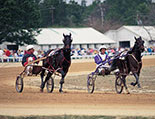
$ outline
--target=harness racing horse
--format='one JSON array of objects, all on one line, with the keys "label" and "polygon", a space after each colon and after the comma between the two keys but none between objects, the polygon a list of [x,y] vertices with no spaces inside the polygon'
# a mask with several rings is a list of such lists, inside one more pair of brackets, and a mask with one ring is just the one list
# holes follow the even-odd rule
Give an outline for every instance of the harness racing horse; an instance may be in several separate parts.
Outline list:
[{"label": "harness racing horse", "polygon": [[43,81],[45,73],[45,69],[42,70],[41,75],[41,90],[42,92],[44,88],[46,83],[55,71],[61,74],[61,76],[59,92],[63,92],[62,87],[63,87],[64,79],[67,73],[71,63],[71,44],[72,42],[71,33],[68,35],[63,34],[64,40],[63,38],[64,47],[60,49],[51,51],[54,53],[52,53],[50,52],[46,54],[47,58],[44,60],[43,61],[43,67],[47,68],[48,70],[47,77],[46,75],[45,81]]},{"label": "harness racing horse", "polygon": [[127,92],[128,94],[129,92],[127,88],[126,81],[126,77],[131,71],[132,73],[136,79],[136,83],[132,82],[131,85],[135,86],[137,85],[140,89],[139,77],[142,66],[142,62],[141,58],[142,58],[141,54],[144,50],[144,42],[141,37],[138,38],[134,37],[136,41],[135,42],[134,46],[131,50],[127,52],[127,55],[125,55],[125,59],[123,61],[121,58],[117,58],[113,60],[112,64],[114,64],[111,69],[113,69],[113,70],[117,68],[119,69],[119,74],[118,72],[117,76],[121,76],[120,77]]}]

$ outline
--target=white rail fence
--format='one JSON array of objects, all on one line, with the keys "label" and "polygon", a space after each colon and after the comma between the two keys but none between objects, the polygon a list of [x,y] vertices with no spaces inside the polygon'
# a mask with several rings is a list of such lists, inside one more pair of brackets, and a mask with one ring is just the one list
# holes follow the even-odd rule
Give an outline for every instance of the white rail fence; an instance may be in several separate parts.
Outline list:
[{"label": "white rail fence", "polygon": [[[21,62],[22,61],[22,57],[0,57],[0,63],[9,62]],[[74,60],[75,59],[90,59],[94,58],[95,55],[86,55],[82,56],[74,56],[70,57]],[[143,56],[151,55],[155,55],[155,52],[151,53],[142,53]]]}]

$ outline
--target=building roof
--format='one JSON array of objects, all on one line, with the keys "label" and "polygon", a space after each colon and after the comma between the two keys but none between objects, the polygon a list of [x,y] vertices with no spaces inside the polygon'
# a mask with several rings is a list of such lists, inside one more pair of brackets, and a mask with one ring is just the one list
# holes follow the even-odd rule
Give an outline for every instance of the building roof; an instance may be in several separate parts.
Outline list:
[{"label": "building roof", "polygon": [[124,28],[138,35],[139,36],[140,36],[146,40],[148,41],[153,40],[155,40],[155,27],[151,26],[123,26],[119,29]]},{"label": "building roof", "polygon": [[48,44],[46,45],[51,44],[63,44],[62,40],[63,38],[63,33],[66,34],[67,34],[71,33],[72,35],[73,40],[73,44],[100,44],[115,43],[115,41],[114,41],[98,31],[92,28],[88,27],[89,28],[42,28],[42,29],[41,33],[37,36],[36,37],[37,40],[39,45]]}]

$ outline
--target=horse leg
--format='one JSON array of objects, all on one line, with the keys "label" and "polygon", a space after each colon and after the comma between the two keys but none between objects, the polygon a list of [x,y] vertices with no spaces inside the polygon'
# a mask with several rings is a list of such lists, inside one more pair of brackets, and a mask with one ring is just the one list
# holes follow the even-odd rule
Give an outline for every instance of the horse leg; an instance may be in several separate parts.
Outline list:
[{"label": "horse leg", "polygon": [[40,75],[41,79],[41,86],[40,84],[41,91],[43,91],[44,85],[43,84],[45,73],[45,69],[43,67],[46,67],[47,63],[46,65],[45,60],[43,60],[42,64],[42,70]]},{"label": "horse leg", "polygon": [[63,88],[64,79],[63,77],[60,81],[60,85],[59,92],[62,93],[63,93],[62,87]]},{"label": "horse leg", "polygon": [[65,74],[63,70],[60,70],[61,75],[62,77],[59,83],[60,83],[60,85],[59,92],[62,93],[64,91],[62,90],[64,81]]},{"label": "horse leg", "polygon": [[52,74],[49,72],[48,71],[47,77],[46,75],[45,81],[42,82],[41,89],[40,91],[43,92],[43,90],[47,81],[48,81]]},{"label": "horse leg", "polygon": [[43,80],[45,75],[45,69],[43,69],[40,75],[41,79],[41,84],[40,88],[41,88],[43,84]]},{"label": "horse leg", "polygon": [[131,93],[129,92],[126,84],[126,75],[123,75],[122,77],[122,81],[128,95],[129,94]]},{"label": "horse leg", "polygon": [[135,83],[133,82],[130,84],[133,85],[133,86],[138,85],[138,89],[139,88],[141,87],[139,81],[139,75],[137,73],[133,73],[134,77],[136,78],[136,82]]}]

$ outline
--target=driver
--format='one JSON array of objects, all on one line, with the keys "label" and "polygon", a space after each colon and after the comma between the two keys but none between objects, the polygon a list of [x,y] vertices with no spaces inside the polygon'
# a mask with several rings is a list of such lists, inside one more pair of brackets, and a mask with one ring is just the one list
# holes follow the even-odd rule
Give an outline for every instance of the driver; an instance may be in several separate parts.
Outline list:
[{"label": "driver", "polygon": [[[37,57],[33,54],[34,52],[34,46],[33,45],[29,45],[26,47],[26,51],[27,50],[22,59],[22,65],[25,67],[28,63],[33,61],[37,59]],[[27,75],[32,75],[32,71],[33,67],[34,66],[31,65],[27,66],[26,71]]]},{"label": "driver", "polygon": [[94,59],[95,59],[95,62],[97,66],[98,68],[99,66],[98,71],[99,75],[104,75],[102,76],[109,74],[110,74],[109,67],[110,67],[108,63],[103,64],[103,62],[107,61],[111,58],[107,55],[109,54],[106,52],[107,47],[104,45],[103,45],[99,47],[99,54],[96,55]]}]

